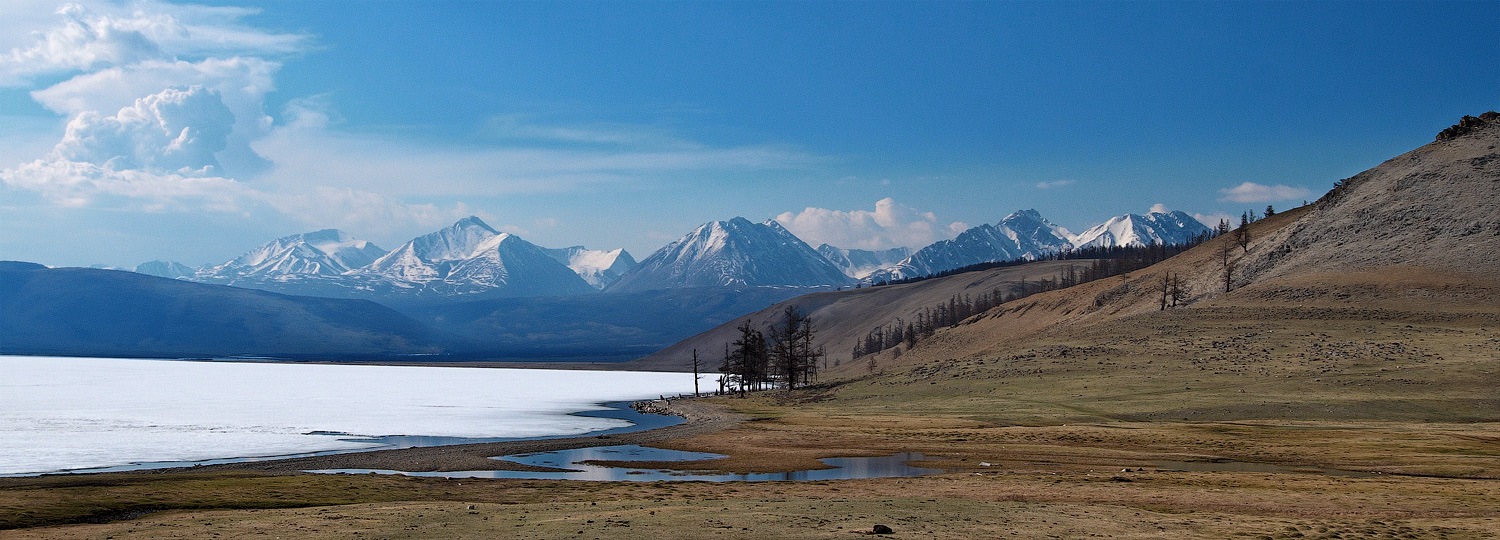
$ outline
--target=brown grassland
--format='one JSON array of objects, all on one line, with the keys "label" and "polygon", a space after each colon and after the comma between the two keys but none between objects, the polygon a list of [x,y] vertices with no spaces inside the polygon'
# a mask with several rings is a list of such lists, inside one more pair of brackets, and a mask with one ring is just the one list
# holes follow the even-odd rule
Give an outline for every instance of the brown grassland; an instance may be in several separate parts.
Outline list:
[{"label": "brown grassland", "polygon": [[[1146,270],[1009,302],[906,350],[841,363],[812,388],[679,403],[697,422],[685,428],[618,440],[730,455],[726,460],[673,466],[750,472],[818,468],[817,458],[921,452],[944,474],[913,478],[761,483],[626,483],[414,478],[371,475],[315,475],[295,472],[311,463],[259,464],[185,471],[0,479],[0,538],[849,538],[884,523],[904,538],[1500,538],[1500,282],[1494,269],[1466,262],[1482,256],[1493,262],[1500,215],[1500,159],[1493,159],[1500,127],[1471,137],[1427,146],[1390,161],[1336,199],[1276,215],[1252,226],[1252,246],[1233,255],[1249,273],[1222,293],[1222,237]],[[1322,222],[1402,203],[1402,197],[1435,200],[1477,216],[1477,233],[1429,242],[1425,248],[1478,251],[1440,260],[1410,258],[1383,265],[1366,264],[1369,254],[1406,240],[1352,231],[1349,235],[1311,234]],[[491,447],[336,457],[342,465],[397,464],[424,471],[472,466],[507,448]],[[1159,309],[1159,280],[1166,271],[1182,274],[1194,293],[1182,307]],[[1395,188],[1413,169],[1444,173],[1424,181],[1450,195]],[[1451,167],[1473,167],[1467,178]]]}]

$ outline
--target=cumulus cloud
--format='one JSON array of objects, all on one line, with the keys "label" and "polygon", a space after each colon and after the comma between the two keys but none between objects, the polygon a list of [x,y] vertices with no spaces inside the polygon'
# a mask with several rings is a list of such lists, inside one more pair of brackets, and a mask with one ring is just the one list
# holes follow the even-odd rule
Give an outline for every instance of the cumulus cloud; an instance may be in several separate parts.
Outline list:
[{"label": "cumulus cloud", "polygon": [[128,66],[111,68],[79,75],[50,87],[32,93],[33,98],[48,109],[75,117],[92,112],[113,111],[132,106],[136,100],[169,88],[199,86],[216,93],[234,117],[224,148],[218,150],[218,158],[228,174],[250,174],[264,170],[268,163],[252,150],[250,144],[270,132],[272,120],[263,110],[264,95],[275,89],[274,76],[281,64],[253,57],[213,58],[195,62],[154,60]]},{"label": "cumulus cloud", "polygon": [[1076,181],[1064,179],[1063,180],[1047,181],[1039,182],[1034,186],[1038,189],[1046,190],[1047,189],[1063,187],[1073,185]]},{"label": "cumulus cloud", "polygon": [[776,221],[803,240],[814,246],[824,243],[844,248],[874,249],[886,249],[899,246],[920,247],[939,240],[950,238],[969,227],[961,223],[940,224],[935,214],[900,204],[888,197],[876,202],[873,210],[854,210],[848,211],[809,207],[799,212],[786,212],[774,217]]},{"label": "cumulus cloud", "polygon": [[1167,213],[1171,211],[1165,204],[1161,203],[1155,203],[1148,209],[1148,213]]},{"label": "cumulus cloud", "polygon": [[1220,189],[1221,201],[1228,201],[1242,203],[1260,203],[1302,199],[1307,198],[1311,193],[1309,189],[1282,185],[1267,186],[1248,181],[1232,188]]},{"label": "cumulus cloud", "polygon": [[147,172],[168,172],[204,176],[216,173],[220,167],[214,153],[225,148],[227,138],[234,122],[234,116],[214,91],[198,86],[182,89],[169,89],[137,100],[133,105],[108,116],[91,111],[80,114],[69,123],[64,137],[52,153],[55,160],[85,162],[116,170],[141,169]]},{"label": "cumulus cloud", "polygon": [[70,121],[61,140],[46,157],[0,171],[0,182],[12,188],[35,192],[58,205],[76,207],[93,205],[150,211],[200,209],[219,211],[243,211],[245,203],[255,200],[255,193],[236,181],[220,175],[215,153],[223,149],[234,118],[215,92],[198,86],[178,89],[169,89],[139,99],[110,116],[87,110]]}]

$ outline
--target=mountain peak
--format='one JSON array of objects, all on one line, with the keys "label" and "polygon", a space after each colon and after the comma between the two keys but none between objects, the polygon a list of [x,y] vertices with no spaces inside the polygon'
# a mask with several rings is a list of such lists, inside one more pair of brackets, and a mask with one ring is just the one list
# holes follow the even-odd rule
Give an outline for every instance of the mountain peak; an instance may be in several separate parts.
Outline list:
[{"label": "mountain peak", "polygon": [[1098,247],[1142,246],[1154,244],[1169,245],[1188,243],[1198,236],[1209,232],[1209,228],[1191,216],[1181,211],[1169,211],[1167,212],[1150,212],[1144,215],[1133,213],[1116,216],[1077,235],[1073,243],[1075,248]]},{"label": "mountain peak", "polygon": [[764,286],[841,286],[851,282],[844,273],[795,236],[774,222],[755,224],[741,216],[729,220],[709,222],[652,254],[610,286],[612,293],[693,287]]},{"label": "mountain peak", "polygon": [[449,229],[480,229],[488,232],[492,234],[501,234],[478,217],[472,215],[459,220],[452,225]]},{"label": "mountain peak", "polygon": [[582,246],[572,246],[565,248],[549,249],[543,248],[544,252],[559,262],[567,266],[590,285],[597,289],[602,289],[609,286],[626,272],[635,267],[638,263],[623,247],[612,250],[590,250]]},{"label": "mountain peak", "polygon": [[1044,219],[1038,211],[1034,209],[1025,209],[1021,210],[1018,210],[1008,215],[1000,221],[1003,222],[1001,223],[1023,219],[1035,221],[1045,221]]},{"label": "mountain peak", "polygon": [[919,250],[896,265],[869,274],[864,279],[870,283],[928,276],[955,269],[982,263],[1036,258],[1067,249],[1070,245],[1068,231],[1047,221],[1036,210],[1020,210],[1010,214],[995,225],[984,224],[967,230],[951,240],[940,241]]},{"label": "mountain peak", "polygon": [[[342,274],[369,264],[384,254],[384,250],[366,241],[354,239],[339,229],[323,229],[317,231],[288,235],[262,245],[232,260],[203,270],[202,278],[212,281],[271,278],[277,276],[315,275],[329,276]],[[163,268],[154,265],[142,273],[161,275],[182,270]]]},{"label": "mountain peak", "polygon": [[453,296],[457,295],[502,293],[509,296],[564,295],[591,292],[589,285],[564,264],[559,262],[544,250],[510,233],[497,232],[477,217],[469,216],[447,228],[415,238],[360,270],[361,274],[382,278],[418,290]]}]

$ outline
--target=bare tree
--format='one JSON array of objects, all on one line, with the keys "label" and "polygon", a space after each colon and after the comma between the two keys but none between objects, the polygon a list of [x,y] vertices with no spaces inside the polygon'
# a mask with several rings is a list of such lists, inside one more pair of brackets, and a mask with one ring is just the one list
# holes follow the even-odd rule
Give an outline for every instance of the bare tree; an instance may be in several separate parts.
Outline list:
[{"label": "bare tree", "polygon": [[1251,239],[1249,229],[1250,217],[1248,213],[1242,214],[1242,220],[1240,226],[1234,231],[1235,235],[1235,239],[1245,253],[1248,253],[1248,245]]},{"label": "bare tree", "polygon": [[771,328],[769,339],[769,352],[771,361],[786,388],[795,389],[800,379],[805,380],[809,378],[809,371],[816,369],[815,352],[812,348],[812,327],[811,318],[805,315],[795,306],[790,305],[784,310],[782,321]]},{"label": "bare tree", "polygon": [[1168,302],[1170,290],[1171,276],[1170,272],[1164,272],[1162,276],[1161,287],[1160,308],[1159,310],[1164,311],[1168,306]]},{"label": "bare tree", "polygon": [[1224,292],[1230,292],[1232,284],[1232,276],[1235,268],[1235,264],[1231,259],[1230,254],[1232,251],[1228,238],[1221,242],[1221,251],[1223,270],[1223,278]]},{"label": "bare tree", "polygon": [[699,384],[700,362],[697,349],[696,348],[692,350],[692,361],[694,381],[694,393],[695,397],[700,397]]},{"label": "bare tree", "polygon": [[1172,274],[1171,281],[1171,304],[1173,308],[1177,307],[1180,302],[1185,303],[1187,298],[1190,294],[1190,290],[1188,286],[1180,281],[1180,274]]}]

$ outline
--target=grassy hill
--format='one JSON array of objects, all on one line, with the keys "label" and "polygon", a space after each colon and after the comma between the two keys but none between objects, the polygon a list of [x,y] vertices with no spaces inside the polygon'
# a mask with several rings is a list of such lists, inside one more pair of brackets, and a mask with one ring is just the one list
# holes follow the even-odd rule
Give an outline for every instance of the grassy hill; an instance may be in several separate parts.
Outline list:
[{"label": "grassy hill", "polygon": [[[1056,261],[939,278],[908,285],[805,296],[751,315],[750,320],[770,320],[787,304],[811,313],[830,352],[844,359],[823,374],[828,388],[812,408],[824,413],[872,412],[946,416],[1000,424],[1053,424],[1086,421],[1219,421],[1279,419],[1468,422],[1500,420],[1500,402],[1493,390],[1500,382],[1500,275],[1492,261],[1500,259],[1500,123],[1490,122],[1462,136],[1426,145],[1345,181],[1315,204],[1277,214],[1252,224],[1245,249],[1227,234],[1151,267],[1119,276],[1011,301],[918,343],[855,359],[847,357],[853,341],[869,329],[962,292],[1055,275],[1070,261]],[[679,364],[692,347],[716,361],[739,319],[642,360],[642,364]],[[1163,278],[1176,275],[1184,292],[1177,306],[1162,310]],[[1226,258],[1232,266],[1229,293],[1223,289]]]}]

